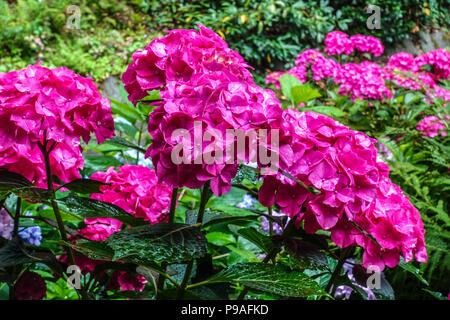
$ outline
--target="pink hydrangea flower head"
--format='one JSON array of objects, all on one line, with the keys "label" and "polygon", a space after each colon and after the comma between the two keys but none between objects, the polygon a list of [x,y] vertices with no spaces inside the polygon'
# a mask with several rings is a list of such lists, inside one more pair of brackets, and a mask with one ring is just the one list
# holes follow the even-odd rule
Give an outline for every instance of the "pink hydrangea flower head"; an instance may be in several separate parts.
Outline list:
[{"label": "pink hydrangea flower head", "polygon": [[81,155],[80,136],[86,143],[90,140],[90,136],[93,132],[100,143],[114,135],[114,127],[109,100],[102,97],[91,79],[86,79],[65,68],[48,69],[37,64],[29,66],[25,69],[4,74],[0,74],[0,124],[0,167],[22,174],[41,188],[45,186],[45,167],[42,154],[37,144],[47,143],[47,149],[54,148],[50,153],[51,172],[63,181],[68,182],[80,177],[79,171],[83,166],[83,159]]},{"label": "pink hydrangea flower head", "polygon": [[439,135],[443,136],[447,136],[447,132],[449,127],[450,122],[448,118],[449,117],[443,119],[445,120],[440,120],[438,116],[428,116],[419,121],[419,122],[416,128],[419,131],[424,133],[424,135],[429,136],[427,137],[433,138]]},{"label": "pink hydrangea flower head", "polygon": [[384,47],[381,41],[377,38],[372,36],[367,36],[358,34],[350,37],[350,41],[351,41],[355,49],[361,52],[367,52],[372,54],[376,57],[381,55],[384,51]]},{"label": "pink hydrangea flower head", "polygon": [[297,218],[296,225],[303,221],[306,232],[313,233],[319,230],[329,230],[333,241],[340,247],[360,245],[365,249],[363,264],[367,268],[375,266],[381,270],[386,266],[393,267],[398,263],[400,254],[408,261],[415,257],[417,261],[423,262],[427,260],[424,242],[424,233],[423,224],[419,214],[399,188],[388,179],[388,167],[377,161],[377,151],[374,140],[360,132],[354,131],[326,116],[311,112],[300,112],[289,109],[284,111],[283,117],[286,134],[290,135],[291,139],[285,139],[293,151],[292,161],[281,169],[293,176],[307,186],[313,187],[321,193],[313,194],[298,184],[288,184],[283,175],[264,177],[264,182],[259,192],[259,201],[267,207],[277,204],[283,213]]},{"label": "pink hydrangea flower head", "polygon": [[122,78],[131,101],[135,103],[147,95],[147,91],[162,88],[171,82],[182,83],[188,83],[192,76],[197,73],[229,72],[239,79],[250,80],[252,77],[244,60],[237,52],[229,48],[222,38],[206,27],[199,25],[199,31],[182,29],[169,31],[167,36],[153,40],[145,50],[134,52],[132,61]]},{"label": "pink hydrangea flower head", "polygon": [[[146,167],[134,165],[126,165],[116,168],[110,167],[104,172],[97,172],[92,175],[91,179],[110,184],[101,187],[102,193],[91,194],[91,198],[115,204],[134,216],[148,221],[152,224],[160,222],[167,222],[171,196],[171,189],[157,183],[157,178],[154,170]],[[87,234],[95,233],[100,238],[106,237],[120,229],[121,223],[109,218],[97,218],[95,219],[86,219],[88,226],[85,232]]]},{"label": "pink hydrangea flower head", "polygon": [[339,31],[335,31],[328,33],[324,41],[326,46],[324,52],[330,55],[339,55],[343,54],[349,55],[353,52],[354,48],[354,44],[346,33]]},{"label": "pink hydrangea flower head", "polygon": [[426,65],[430,65],[433,69],[432,73],[437,81],[441,79],[449,79],[450,75],[450,52],[445,49],[436,49],[438,50],[431,51],[424,54],[415,58],[415,63],[418,68],[424,67]]}]

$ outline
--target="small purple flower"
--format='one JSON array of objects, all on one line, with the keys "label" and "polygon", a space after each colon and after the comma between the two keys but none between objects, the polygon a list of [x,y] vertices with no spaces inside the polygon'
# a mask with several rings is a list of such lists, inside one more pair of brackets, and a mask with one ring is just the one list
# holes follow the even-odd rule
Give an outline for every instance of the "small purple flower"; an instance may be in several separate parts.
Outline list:
[{"label": "small purple flower", "polygon": [[[270,231],[269,219],[264,216],[262,216],[261,225],[261,230],[268,232]],[[283,227],[285,227],[281,225],[276,222],[274,222],[273,225],[273,232],[275,235],[279,235],[283,233]],[[272,211],[272,216],[275,217],[285,217],[285,215],[277,212],[276,211]],[[289,218],[287,218],[286,223],[289,221]],[[268,212],[265,213],[268,214]]]},{"label": "small purple flower", "polygon": [[41,228],[37,226],[33,227],[22,228],[19,232],[19,235],[22,239],[25,242],[36,246],[40,246],[42,238]]},{"label": "small purple flower", "polygon": [[[366,292],[367,296],[367,300],[376,300],[376,298],[372,290],[357,283],[355,276],[353,274],[354,260],[352,259],[348,259],[346,263],[343,264],[344,275],[345,274],[346,274],[353,285],[358,287],[362,289]],[[354,290],[350,287],[345,285],[337,286],[334,296],[339,299],[349,299],[351,294]]]},{"label": "small purple flower", "polygon": [[11,239],[11,234],[13,230],[13,224],[11,216],[8,213],[4,208],[0,208],[0,236],[6,239]]},{"label": "small purple flower", "polygon": [[258,201],[250,195],[249,194],[245,194],[243,200],[239,203],[236,206],[236,207],[246,209],[253,209],[253,205]]}]

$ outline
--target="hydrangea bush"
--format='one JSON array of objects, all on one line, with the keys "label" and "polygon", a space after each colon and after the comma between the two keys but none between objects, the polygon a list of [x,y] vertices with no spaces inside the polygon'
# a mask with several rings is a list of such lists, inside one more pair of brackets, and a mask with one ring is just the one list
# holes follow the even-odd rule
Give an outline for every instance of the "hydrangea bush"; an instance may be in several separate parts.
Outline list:
[{"label": "hydrangea bush", "polygon": [[[412,263],[427,263],[426,230],[421,215],[408,196],[390,177],[390,168],[377,148],[377,140],[358,129],[342,123],[323,113],[323,109],[312,110],[311,101],[321,96],[318,90],[301,85],[308,81],[325,91],[329,87],[323,81],[336,81],[339,95],[349,95],[349,105],[357,105],[370,99],[383,103],[394,95],[383,77],[386,71],[372,62],[342,65],[330,56],[357,53],[379,56],[384,48],[377,38],[333,32],[325,40],[329,57],[316,50],[308,50],[298,56],[295,68],[286,73],[270,74],[267,80],[283,90],[283,96],[254,84],[250,65],[220,37],[207,27],[198,26],[198,30],[173,30],[133,54],[133,60],[121,78],[128,103],[114,102],[115,120],[108,99],[102,97],[93,83],[64,68],[50,70],[39,65],[0,75],[0,117],[2,121],[0,156],[0,242],[0,275],[13,274],[5,280],[11,299],[60,298],[53,291],[69,290],[65,298],[98,299],[143,298],[152,299],[243,299],[251,296],[266,299],[287,298],[324,299],[347,298],[354,293],[365,299],[393,299],[394,293],[382,272],[401,269],[423,277]],[[436,83],[448,77],[445,52],[417,58],[415,72]],[[431,119],[416,128],[422,132],[444,131],[442,124]],[[381,287],[371,287],[367,279],[374,272],[383,279]],[[414,68],[400,59],[394,59],[390,66]],[[433,71],[422,71],[421,66],[433,64]],[[36,228],[41,228],[42,238],[38,244]],[[360,75],[369,82],[355,81],[355,75]],[[422,99],[437,99],[434,92]],[[96,142],[89,142],[92,133]]]}]

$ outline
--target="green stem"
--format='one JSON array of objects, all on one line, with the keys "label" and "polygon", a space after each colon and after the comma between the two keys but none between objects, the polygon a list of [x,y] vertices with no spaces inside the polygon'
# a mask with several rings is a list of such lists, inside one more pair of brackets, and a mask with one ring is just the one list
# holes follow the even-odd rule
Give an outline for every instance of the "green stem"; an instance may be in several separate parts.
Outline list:
[{"label": "green stem", "polygon": [[[19,196],[17,199],[15,214],[14,217],[13,238],[18,237],[18,233],[20,220],[21,208],[21,199]],[[11,300],[15,300],[15,283],[11,283],[9,286],[9,299]],[[13,266],[12,269],[12,274],[15,275],[17,270],[17,266]]]},{"label": "green stem", "polygon": [[[49,155],[47,148],[46,134],[44,134],[44,144],[39,143],[39,147],[43,155],[46,170],[46,174],[48,189],[50,191],[51,197],[50,203],[51,203],[55,216],[57,222],[60,235],[62,240],[67,242],[68,240],[61,214],[58,205],[55,200],[56,200],[55,190],[54,190]],[[68,255],[69,260],[72,265],[76,265],[72,251],[70,247],[64,246],[66,251]]]},{"label": "green stem", "polygon": [[343,249],[342,248],[340,258],[336,267],[332,274],[332,275],[325,289],[326,292],[331,294],[330,290],[334,284],[335,281],[337,277],[338,277],[347,257],[349,256],[353,248],[354,247],[348,247]]},{"label": "green stem", "polygon": [[18,234],[19,225],[20,221],[21,207],[21,199],[19,196],[17,199],[16,209],[14,219],[13,237],[16,237]]},{"label": "green stem", "polygon": [[178,193],[178,189],[177,188],[173,188],[171,199],[170,210],[169,214],[169,218],[168,223],[171,224],[174,222],[176,207]]},{"label": "green stem", "polygon": [[[141,143],[142,133],[142,132],[144,124],[141,121],[141,123],[138,136],[138,145],[139,147]],[[140,153],[141,152],[137,151],[136,162],[137,165],[139,162]]]},{"label": "green stem", "polygon": [[186,286],[191,274],[193,267],[193,260],[191,260],[187,265],[184,276],[179,288],[178,287],[177,293],[176,300],[180,300],[183,298],[185,291]]},{"label": "green stem", "polygon": [[[168,223],[170,224],[174,223],[176,207],[178,191],[178,188],[173,188],[172,192],[170,208]],[[161,299],[161,293],[163,290],[166,277],[165,277],[160,272],[157,283],[157,299]],[[161,263],[161,267],[165,274],[168,265],[168,263],[164,261]]]},{"label": "green stem", "polygon": [[[275,258],[278,253],[280,250],[280,248],[276,246],[272,246],[271,250],[270,250],[266,256],[262,261],[262,263],[266,263],[272,260],[274,264],[275,262]],[[237,300],[243,300],[249,289],[245,285],[243,289],[237,298]],[[286,234],[290,228],[291,226],[295,221],[295,219],[291,219],[285,228],[283,232],[282,236],[286,236]]]},{"label": "green stem", "polygon": [[[272,248],[266,256],[262,261],[262,263],[266,263],[270,261],[271,260],[273,260],[280,250],[280,248],[276,247],[272,247]],[[249,288],[246,286],[245,285],[243,289],[237,298],[237,300],[243,300],[245,296],[248,292]]]},{"label": "green stem", "polygon": [[210,189],[210,182],[208,181],[203,187],[202,192],[200,205],[197,217],[197,223],[198,223],[202,224],[206,205],[209,199],[212,195]]},{"label": "green stem", "polygon": [[[197,224],[202,224],[206,205],[212,194],[210,190],[210,182],[208,181],[204,186],[202,190],[201,200],[200,201],[200,205],[197,217]],[[181,284],[178,290],[177,291],[177,295],[176,300],[180,300],[183,298],[188,280],[189,280],[193,267],[194,262],[192,259],[188,264]]]},{"label": "green stem", "polygon": [[[269,221],[269,234],[271,238],[274,234],[273,227],[273,223],[272,219],[268,219]],[[273,214],[272,210],[272,207],[269,207],[268,209],[268,213],[271,218]]]}]

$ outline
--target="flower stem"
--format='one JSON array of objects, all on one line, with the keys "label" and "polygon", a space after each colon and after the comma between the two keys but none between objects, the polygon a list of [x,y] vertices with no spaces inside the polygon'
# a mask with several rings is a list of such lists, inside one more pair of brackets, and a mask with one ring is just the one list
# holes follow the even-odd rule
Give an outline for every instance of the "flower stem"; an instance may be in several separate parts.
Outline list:
[{"label": "flower stem", "polygon": [[[175,214],[177,199],[178,192],[178,188],[173,188],[172,192],[170,208],[169,215],[168,223],[170,224],[174,223]],[[158,278],[157,285],[157,299],[161,299],[161,293],[164,287],[165,280],[166,278],[160,274]],[[161,262],[161,268],[164,272],[165,274],[168,265],[166,261]]]},{"label": "flower stem", "polygon": [[18,234],[21,210],[21,198],[19,197],[18,196],[17,201],[15,213],[14,220],[13,237],[19,236],[18,235]]},{"label": "flower stem", "polygon": [[[62,240],[66,242],[68,241],[67,235],[66,233],[64,224],[59,207],[55,200],[56,200],[55,190],[54,189],[49,156],[49,152],[47,150],[47,145],[46,136],[44,133],[44,143],[42,144],[39,143],[39,147],[43,155],[46,170],[46,174],[48,189],[50,191],[51,197],[50,202],[52,206],[55,217],[57,222],[60,235]],[[76,265],[72,251],[70,247],[64,246],[68,256],[69,260],[72,265]]]},{"label": "flower stem", "polygon": [[[272,219],[268,219],[269,221],[269,234],[271,238],[274,234],[273,226],[273,222]],[[269,207],[268,209],[268,213],[271,218],[273,214],[272,210],[272,207]]]},{"label": "flower stem", "polygon": [[[271,260],[273,260],[280,250],[280,248],[278,247],[272,247],[272,248],[266,256],[262,261],[262,263],[266,263],[270,261]],[[246,286],[245,286],[237,298],[237,300],[243,300],[245,296],[248,292],[249,288]]]},{"label": "flower stem", "polygon": [[168,223],[170,224],[174,222],[175,214],[177,199],[178,192],[178,188],[173,188],[171,199],[170,209]]},{"label": "flower stem", "polygon": [[[280,250],[280,247],[273,245],[271,249],[266,256],[262,261],[262,263],[268,263],[271,259],[274,264],[275,262],[275,258]],[[243,289],[237,298],[237,300],[243,300],[249,289],[245,285]],[[282,237],[285,236],[289,229],[291,225],[293,225],[295,221],[295,218],[290,220],[288,224],[285,228],[283,232]]]},{"label": "flower stem", "polygon": [[343,248],[341,251],[340,260],[339,258],[338,263],[332,274],[330,279],[325,289],[326,292],[331,294],[330,290],[333,286],[336,279],[338,277],[347,257],[349,256],[353,248],[354,247],[346,247],[348,248]]},{"label": "flower stem", "polygon": [[[208,201],[212,195],[210,188],[210,183],[209,181],[203,186],[202,193],[200,203],[200,205],[197,217],[197,224],[202,224],[206,205]],[[177,291],[177,294],[176,299],[180,301],[183,297],[185,292],[186,286],[191,274],[194,262],[194,260],[192,260],[188,262],[182,282],[180,286]]]},{"label": "flower stem", "polygon": [[198,223],[202,224],[206,205],[208,201],[212,195],[210,188],[210,183],[209,181],[203,186],[201,198],[200,205],[197,217],[197,223]]}]

